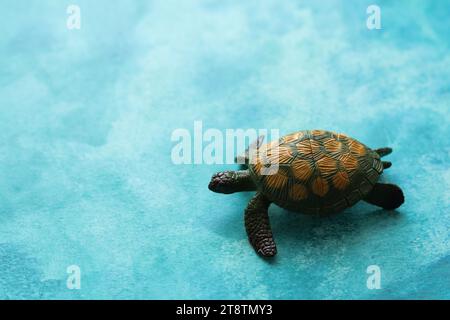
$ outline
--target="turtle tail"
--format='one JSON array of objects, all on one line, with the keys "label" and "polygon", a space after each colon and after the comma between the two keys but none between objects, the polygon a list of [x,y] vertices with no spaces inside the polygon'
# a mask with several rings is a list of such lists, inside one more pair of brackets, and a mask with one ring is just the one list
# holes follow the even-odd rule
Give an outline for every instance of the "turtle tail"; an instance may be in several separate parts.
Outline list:
[{"label": "turtle tail", "polygon": [[[393,152],[392,148],[386,147],[385,148],[381,148],[373,150],[380,156],[380,158],[388,155]],[[388,161],[382,161],[383,169],[387,169],[391,167],[392,165],[392,163]]]}]

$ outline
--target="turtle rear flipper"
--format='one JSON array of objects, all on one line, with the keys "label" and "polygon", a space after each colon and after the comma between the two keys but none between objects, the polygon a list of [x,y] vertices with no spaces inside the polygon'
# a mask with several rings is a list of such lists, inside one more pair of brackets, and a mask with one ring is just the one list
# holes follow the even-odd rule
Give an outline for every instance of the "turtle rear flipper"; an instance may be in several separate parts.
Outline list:
[{"label": "turtle rear flipper", "polygon": [[276,255],[277,249],[273,237],[268,214],[268,207],[270,206],[270,202],[266,197],[259,193],[257,193],[250,201],[245,211],[245,226],[249,240],[255,251],[263,257],[272,257]]},{"label": "turtle rear flipper", "polygon": [[392,148],[386,147],[382,148],[381,148],[374,150],[380,157],[383,157],[388,155],[393,152]]},{"label": "turtle rear flipper", "polygon": [[244,151],[244,153],[236,157],[235,160],[236,163],[244,166],[248,165],[249,161],[250,153],[251,151],[259,149],[263,142],[265,137],[264,135],[261,135]]},{"label": "turtle rear flipper", "polygon": [[403,191],[397,186],[393,184],[376,183],[373,188],[371,192],[363,199],[368,203],[384,208],[382,209],[391,210],[398,208],[404,203],[404,198]]}]

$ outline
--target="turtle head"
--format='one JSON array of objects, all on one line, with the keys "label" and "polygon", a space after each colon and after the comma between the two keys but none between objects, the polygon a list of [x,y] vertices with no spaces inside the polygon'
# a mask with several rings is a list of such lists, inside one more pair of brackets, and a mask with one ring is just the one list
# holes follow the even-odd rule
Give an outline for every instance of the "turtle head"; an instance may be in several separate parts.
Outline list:
[{"label": "turtle head", "polygon": [[217,173],[213,175],[210,182],[208,186],[209,190],[218,193],[229,194],[242,191],[251,191],[256,189],[248,171],[244,170],[242,171],[226,171]]},{"label": "turtle head", "polygon": [[234,191],[235,187],[236,181],[235,175],[233,171],[223,171],[225,172],[220,172],[213,175],[209,184],[208,187],[211,191],[218,193],[230,194],[236,192]]}]

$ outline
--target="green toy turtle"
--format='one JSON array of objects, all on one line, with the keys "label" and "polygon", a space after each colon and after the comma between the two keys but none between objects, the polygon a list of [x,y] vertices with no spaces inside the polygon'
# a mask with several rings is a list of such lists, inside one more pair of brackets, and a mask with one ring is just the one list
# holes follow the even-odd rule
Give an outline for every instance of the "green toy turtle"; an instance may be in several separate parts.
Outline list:
[{"label": "green toy turtle", "polygon": [[[245,225],[249,241],[257,253],[265,257],[275,256],[277,252],[269,221],[268,208],[272,202],[287,210],[309,214],[328,214],[340,212],[361,200],[388,210],[397,209],[404,201],[403,191],[396,185],[377,182],[384,169],[389,168],[392,163],[379,160],[392,152],[392,148],[371,149],[356,140],[344,135],[322,130],[296,132],[285,136],[276,141],[263,145],[263,135],[248,149],[244,155],[235,159],[240,163],[245,163],[249,168],[245,170],[220,172],[213,175],[208,188],[214,192],[228,194],[243,191],[256,191],[256,195],[250,201],[245,211]],[[267,173],[265,169],[272,167],[275,163],[277,170]]]}]

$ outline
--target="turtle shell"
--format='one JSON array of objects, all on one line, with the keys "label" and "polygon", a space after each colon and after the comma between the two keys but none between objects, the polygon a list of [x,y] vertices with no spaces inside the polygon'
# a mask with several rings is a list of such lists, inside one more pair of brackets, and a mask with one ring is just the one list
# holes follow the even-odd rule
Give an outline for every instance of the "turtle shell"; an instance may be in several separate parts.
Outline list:
[{"label": "turtle shell", "polygon": [[383,165],[378,154],[360,142],[345,135],[321,130],[314,130],[310,131],[300,131],[283,137],[276,141],[260,146],[258,156],[251,155],[249,168],[253,179],[261,192],[278,205],[289,210],[315,214],[325,214],[337,212],[353,205],[367,195],[372,189],[383,170]]}]

